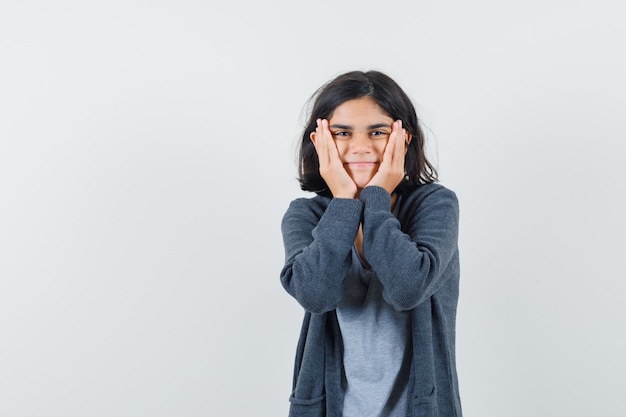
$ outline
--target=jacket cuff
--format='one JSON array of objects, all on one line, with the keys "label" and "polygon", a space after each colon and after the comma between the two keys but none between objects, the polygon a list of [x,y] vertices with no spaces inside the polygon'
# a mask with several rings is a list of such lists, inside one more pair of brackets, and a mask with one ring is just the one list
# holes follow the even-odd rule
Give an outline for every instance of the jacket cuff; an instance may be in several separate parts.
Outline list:
[{"label": "jacket cuff", "polygon": [[343,198],[333,198],[330,202],[325,211],[324,216],[328,221],[344,223],[347,218],[356,220],[357,218],[360,223],[363,207],[363,202],[355,199]]},{"label": "jacket cuff", "polygon": [[360,194],[360,199],[365,205],[368,209],[390,211],[391,207],[391,196],[384,188],[377,186],[368,186],[363,189]]}]

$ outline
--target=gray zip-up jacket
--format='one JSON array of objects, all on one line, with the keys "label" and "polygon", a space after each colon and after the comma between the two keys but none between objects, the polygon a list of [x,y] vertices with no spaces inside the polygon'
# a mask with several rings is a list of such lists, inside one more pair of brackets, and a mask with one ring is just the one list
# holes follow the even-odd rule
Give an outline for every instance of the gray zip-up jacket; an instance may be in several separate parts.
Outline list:
[{"label": "gray zip-up jacket", "polygon": [[398,310],[411,310],[411,320],[413,357],[410,374],[407,416],[432,417],[462,417],[455,358],[455,330],[457,305],[459,292],[458,203],[455,193],[439,184],[432,183],[418,186],[399,195],[397,218],[391,213],[391,196],[383,189],[374,185],[361,190],[359,199],[333,199],[321,196],[297,199],[292,202],[283,217],[281,225],[285,249],[285,265],[281,272],[281,284],[302,306],[305,312],[295,360],[293,390],[290,399],[290,417],[340,417],[343,399],[341,392],[342,364],[342,341],[335,309],[342,299],[343,280],[352,260],[351,252],[360,224],[363,224],[363,254],[384,287],[383,299]]}]

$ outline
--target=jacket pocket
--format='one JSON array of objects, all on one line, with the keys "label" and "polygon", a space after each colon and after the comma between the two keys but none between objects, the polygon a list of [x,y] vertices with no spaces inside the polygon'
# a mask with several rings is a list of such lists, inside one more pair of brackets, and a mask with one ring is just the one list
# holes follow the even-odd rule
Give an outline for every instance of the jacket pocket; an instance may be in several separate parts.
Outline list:
[{"label": "jacket pocket", "polygon": [[326,414],[326,404],[325,395],[314,398],[308,399],[297,398],[293,395],[289,398],[290,406],[289,417],[324,417]]},{"label": "jacket pocket", "polygon": [[413,413],[414,417],[437,417],[439,416],[437,404],[437,400],[436,391],[435,387],[433,387],[431,394],[427,396],[414,399],[414,408]]}]

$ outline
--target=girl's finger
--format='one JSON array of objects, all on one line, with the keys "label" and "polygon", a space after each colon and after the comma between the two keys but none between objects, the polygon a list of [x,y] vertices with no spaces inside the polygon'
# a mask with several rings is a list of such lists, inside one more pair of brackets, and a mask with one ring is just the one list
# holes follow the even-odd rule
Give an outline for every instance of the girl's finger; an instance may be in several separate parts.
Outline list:
[{"label": "girl's finger", "polygon": [[401,126],[401,122],[399,120],[392,122],[392,132],[390,136],[384,153],[384,157],[389,163],[393,163],[396,158],[396,154],[398,146],[397,147],[397,142],[399,134],[399,130]]},{"label": "girl's finger", "polygon": [[404,165],[405,153],[408,137],[406,129],[402,128],[402,121],[398,119],[398,133],[395,139],[395,145],[394,160],[399,164]]},{"label": "girl's finger", "polygon": [[318,157],[320,164],[328,164],[328,151],[325,137],[323,131],[321,127],[321,119],[317,119],[317,125],[314,137],[314,139],[312,135],[312,140],[314,144]]},{"label": "girl's finger", "polygon": [[338,151],[336,145],[329,128],[328,120],[322,118],[321,123],[321,127],[325,140],[327,156],[329,163],[339,159]]}]

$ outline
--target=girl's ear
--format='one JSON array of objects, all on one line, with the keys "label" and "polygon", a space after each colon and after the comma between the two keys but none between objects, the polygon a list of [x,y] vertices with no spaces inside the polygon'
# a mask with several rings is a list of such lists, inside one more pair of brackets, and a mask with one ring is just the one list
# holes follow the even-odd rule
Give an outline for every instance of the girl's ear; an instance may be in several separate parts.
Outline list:
[{"label": "girl's ear", "polygon": [[410,143],[412,139],[412,135],[411,134],[407,132],[407,135],[405,141],[405,155],[408,151],[408,146]]},{"label": "girl's ear", "polygon": [[314,131],[310,133],[310,140],[311,140],[314,145],[315,143],[315,136],[316,132]]}]

